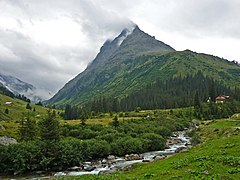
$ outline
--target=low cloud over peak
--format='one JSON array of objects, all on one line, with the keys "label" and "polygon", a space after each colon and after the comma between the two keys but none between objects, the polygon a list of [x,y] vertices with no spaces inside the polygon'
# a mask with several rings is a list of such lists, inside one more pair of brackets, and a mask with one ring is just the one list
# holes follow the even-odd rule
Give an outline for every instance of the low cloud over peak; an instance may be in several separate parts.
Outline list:
[{"label": "low cloud over peak", "polygon": [[236,20],[240,18],[238,11],[240,3],[236,0],[229,1],[225,0],[199,0],[195,1],[187,0],[180,1],[174,0],[167,1],[159,0],[148,1],[144,0],[135,0],[131,1],[123,0],[117,2],[108,0],[101,0],[97,1],[89,0],[50,0],[33,1],[31,0],[1,0],[0,5],[1,10],[0,15],[0,72],[10,74],[32,84],[41,89],[54,93],[58,91],[64,84],[86,68],[87,64],[93,60],[103,43],[108,39],[112,39],[118,35],[123,29],[132,25],[132,21],[139,25],[141,29],[172,46],[178,50],[190,49],[196,51],[217,55],[232,60],[240,60],[240,54],[238,50],[240,43],[240,32],[239,34],[240,23]]}]

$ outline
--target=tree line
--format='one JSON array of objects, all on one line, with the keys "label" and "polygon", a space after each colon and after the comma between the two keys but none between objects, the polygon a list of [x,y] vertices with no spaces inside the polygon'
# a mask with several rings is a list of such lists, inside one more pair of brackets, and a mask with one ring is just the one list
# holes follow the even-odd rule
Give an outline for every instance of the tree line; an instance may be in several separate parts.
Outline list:
[{"label": "tree line", "polygon": [[[80,107],[76,105],[72,106],[68,104],[65,107],[64,119],[82,119],[83,122],[89,117],[100,113],[113,112],[124,112],[142,109],[148,110],[149,109],[169,109],[195,106],[195,110],[192,113],[196,119],[206,118],[204,119],[222,118],[227,117],[237,112],[238,101],[240,101],[240,91],[239,87],[231,88],[225,85],[221,82],[215,81],[211,78],[204,76],[202,72],[199,72],[193,76],[179,77],[174,78],[164,81],[158,80],[155,82],[148,85],[140,91],[137,91],[131,94],[121,98],[111,98],[103,96],[97,97],[85,105]],[[230,100],[223,104],[215,104],[215,98],[219,95],[226,95],[230,96]],[[208,99],[210,103],[207,103]]]},{"label": "tree line", "polygon": [[203,75],[203,73],[199,71],[198,73],[193,76],[189,75],[185,77],[178,77],[163,81],[161,80],[157,80],[153,83],[148,84],[147,86],[140,90],[120,98],[112,98],[101,96],[97,97],[84,106],[86,110],[92,112],[111,112],[130,111],[135,110],[138,106],[142,109],[162,109],[171,108],[188,107],[194,105],[194,99],[197,92],[200,102],[206,102],[210,96],[212,101],[215,101],[215,98],[219,95],[230,95],[231,99],[240,100],[240,90],[237,86],[235,89],[229,87],[225,85],[221,82],[215,81],[213,79]]}]

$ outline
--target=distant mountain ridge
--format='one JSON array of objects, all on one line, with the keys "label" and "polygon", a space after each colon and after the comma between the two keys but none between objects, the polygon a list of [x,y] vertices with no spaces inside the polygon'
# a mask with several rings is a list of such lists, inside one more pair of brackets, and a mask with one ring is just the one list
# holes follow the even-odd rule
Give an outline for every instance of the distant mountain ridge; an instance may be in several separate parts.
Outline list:
[{"label": "distant mountain ridge", "polygon": [[135,28],[129,30],[125,29],[112,41],[106,41],[93,61],[85,70],[70,81],[56,94],[46,103],[50,104],[63,105],[68,103],[73,104],[84,104],[100,96],[116,98],[124,97],[134,92],[139,90],[149,84],[156,82],[156,80],[166,80],[174,77],[192,75],[196,74],[199,71],[215,80],[220,81],[227,85],[240,85],[240,80],[239,76],[240,72],[240,67],[234,63],[217,57],[208,55],[195,53],[189,50],[179,52],[170,46],[160,41],[140,30],[138,26],[133,27]]},{"label": "distant mountain ridge", "polygon": [[28,83],[22,81],[15,77],[8,75],[6,75],[0,74],[0,82],[7,88],[15,94],[19,94],[21,92],[26,92],[30,90],[32,91],[36,89],[34,86]]},{"label": "distant mountain ridge", "polygon": [[4,87],[14,94],[17,95],[23,95],[30,99],[33,102],[42,101],[42,98],[40,97],[36,94],[37,88],[35,87],[31,84],[25,82],[15,77],[9,75],[5,75],[1,73],[0,74],[0,83],[2,87]]}]

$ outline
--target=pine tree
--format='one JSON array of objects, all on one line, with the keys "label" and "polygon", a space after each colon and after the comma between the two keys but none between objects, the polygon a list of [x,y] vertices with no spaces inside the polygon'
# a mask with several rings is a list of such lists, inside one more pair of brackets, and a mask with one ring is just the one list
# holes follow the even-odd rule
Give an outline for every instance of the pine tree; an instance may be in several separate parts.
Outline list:
[{"label": "pine tree", "polygon": [[31,110],[32,108],[30,104],[31,103],[27,103],[26,108],[27,109]]},{"label": "pine tree", "polygon": [[86,123],[87,118],[87,114],[86,111],[82,110],[80,114],[81,125],[85,125]]},{"label": "pine tree", "polygon": [[4,114],[9,114],[9,111],[7,107],[4,112],[6,113]]},{"label": "pine tree", "polygon": [[23,114],[20,127],[19,128],[19,133],[21,140],[27,141],[32,140],[34,140],[35,139],[37,134],[37,130],[36,121],[30,118],[29,112],[26,116],[26,118],[24,114]]},{"label": "pine tree", "polygon": [[66,104],[65,109],[64,118],[65,120],[68,119],[72,119],[70,118],[71,116],[71,105],[67,104]]},{"label": "pine tree", "polygon": [[60,129],[59,121],[55,119],[56,117],[56,112],[49,109],[47,113],[47,116],[39,122],[40,132],[40,136],[43,141],[50,141],[54,142],[59,140],[60,138],[60,134],[59,127]]},{"label": "pine tree", "polygon": [[211,101],[215,101],[216,96],[216,92],[215,85],[213,80],[210,80],[209,85],[209,96],[211,100]]},{"label": "pine tree", "polygon": [[200,101],[199,96],[199,92],[197,91],[194,98],[194,108],[196,109],[200,108]]}]

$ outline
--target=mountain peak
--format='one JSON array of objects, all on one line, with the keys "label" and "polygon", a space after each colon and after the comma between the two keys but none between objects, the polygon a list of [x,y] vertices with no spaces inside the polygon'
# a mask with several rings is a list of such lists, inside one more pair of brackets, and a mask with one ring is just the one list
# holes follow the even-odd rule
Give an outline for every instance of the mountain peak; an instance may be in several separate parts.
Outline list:
[{"label": "mountain peak", "polygon": [[142,32],[142,31],[137,24],[136,26],[135,24],[134,30],[132,31],[137,32]]},{"label": "mountain peak", "polygon": [[[117,51],[121,51],[121,55],[124,52],[130,55],[130,54],[139,55],[147,53],[158,52],[162,53],[162,54],[170,52],[175,51],[175,49],[161,41],[157,40],[156,40],[154,36],[151,36],[143,31],[136,25],[132,28],[134,29],[128,29],[127,33],[125,33],[125,36],[121,36],[121,37],[125,37],[121,40],[120,46]],[[120,35],[124,33],[123,30],[122,33]]]},{"label": "mountain peak", "polygon": [[[84,97],[84,94],[89,91],[95,91],[87,88],[94,87],[101,84],[102,85],[112,78],[117,71],[116,70],[122,65],[128,64],[135,63],[136,58],[142,55],[155,52],[159,54],[163,54],[175,51],[172,47],[162,42],[157,40],[143,31],[136,25],[132,24],[130,27],[123,29],[119,35],[115,39],[106,41],[101,48],[100,51],[92,62],[87,68],[87,69],[78,75],[64,86],[55,96],[48,101],[48,103],[54,103],[60,101],[64,99],[70,99],[74,96],[81,94],[80,98]],[[107,69],[111,70],[108,74],[103,71]]]}]

